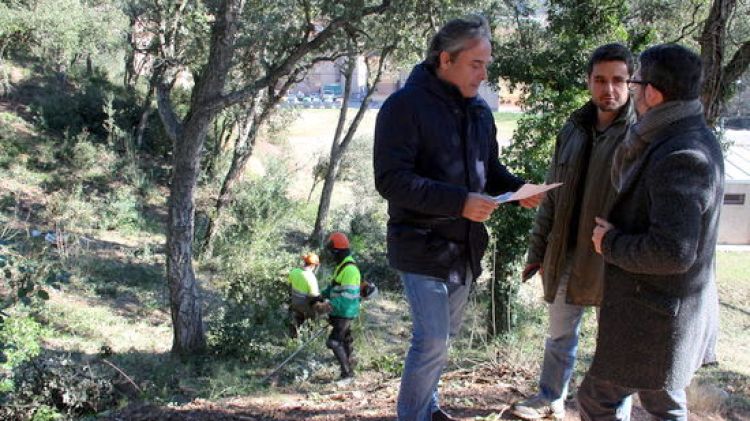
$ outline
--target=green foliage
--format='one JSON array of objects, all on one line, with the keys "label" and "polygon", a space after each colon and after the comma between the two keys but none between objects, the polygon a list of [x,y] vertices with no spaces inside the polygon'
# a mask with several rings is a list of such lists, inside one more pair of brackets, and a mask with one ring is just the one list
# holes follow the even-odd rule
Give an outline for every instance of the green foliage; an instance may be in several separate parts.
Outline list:
[{"label": "green foliage", "polygon": [[401,376],[403,371],[404,359],[401,355],[395,354],[382,354],[371,362],[372,367],[376,372],[387,374],[392,378],[396,378]]},{"label": "green foliage", "polygon": [[7,397],[9,403],[0,408],[0,417],[7,420],[44,419],[52,419],[57,411],[70,417],[91,414],[115,405],[118,395],[111,380],[116,375],[112,369],[102,364],[83,363],[65,355],[42,355],[21,365],[14,370],[14,379],[15,389]]},{"label": "green foliage", "polygon": [[[0,309],[8,308],[19,302],[26,305],[31,305],[40,300],[43,301],[49,299],[49,293],[43,289],[42,284],[54,271],[55,263],[45,263],[41,264],[18,253],[12,249],[4,245],[0,245],[0,268],[2,281],[11,293],[0,305]],[[0,315],[0,324],[3,319]]]},{"label": "green foliage", "polygon": [[349,223],[349,232],[354,254],[364,279],[375,283],[379,288],[396,289],[400,288],[400,283],[398,275],[389,265],[386,256],[386,226],[387,216],[381,209],[369,208],[355,211]]},{"label": "green foliage", "polygon": [[[506,39],[498,41],[497,57],[490,71],[490,78],[503,77],[516,87],[523,86],[525,115],[520,119],[511,145],[502,151],[501,161],[516,174],[530,182],[537,183],[542,182],[554,147],[555,136],[572,111],[581,106],[588,99],[585,87],[585,66],[588,56],[598,45],[617,40],[626,42],[627,32],[621,23],[628,12],[626,3],[614,0],[584,4],[570,0],[549,2],[548,25],[544,26],[534,19],[530,19],[531,11],[516,9],[517,30]],[[488,224],[492,232],[496,249],[493,261],[493,298],[488,323],[492,333],[507,333],[515,326],[517,305],[516,298],[520,282],[518,271],[527,247],[527,237],[533,223],[533,212],[510,206],[502,206],[493,216]]]},{"label": "green foliage", "polygon": [[0,319],[0,342],[3,348],[2,356],[4,360],[0,365],[0,396],[13,390],[12,376],[10,374],[13,369],[37,356],[41,352],[40,339],[43,334],[47,333],[40,324],[30,317],[24,316],[12,316]]},{"label": "green foliage", "polygon": [[289,252],[285,250],[285,228],[295,217],[295,204],[287,198],[286,194],[289,178],[280,165],[271,165],[277,172],[243,183],[238,189],[238,193],[217,236],[214,251],[214,256],[221,256],[217,264],[223,279],[220,286],[227,303],[215,320],[209,323],[208,342],[216,352],[233,355],[245,360],[268,357],[278,351],[278,346],[284,341],[287,319],[286,307],[289,291],[286,276],[287,271],[296,264],[296,250]]},{"label": "green foliage", "polygon": [[79,0],[36,0],[32,1],[13,1],[0,3],[0,46],[15,50],[22,50],[36,55],[57,66],[70,62],[78,55],[82,53],[94,54],[114,49],[121,41],[118,31],[112,28],[124,28],[127,23],[124,15],[116,8],[114,3],[100,2],[93,4]]},{"label": "green foliage", "polygon": [[53,408],[45,405],[40,405],[34,412],[31,421],[49,421],[61,419],[63,415]]},{"label": "green foliage", "polygon": [[124,132],[130,132],[132,128],[137,126],[140,109],[137,98],[133,92],[112,85],[107,81],[105,76],[100,74],[83,80],[80,87],[74,91],[61,89],[53,82],[43,95],[35,96],[31,109],[38,117],[40,126],[44,129],[57,134],[65,134],[69,137],[74,137],[83,132],[89,133],[94,138],[101,141],[108,140],[115,126]]}]

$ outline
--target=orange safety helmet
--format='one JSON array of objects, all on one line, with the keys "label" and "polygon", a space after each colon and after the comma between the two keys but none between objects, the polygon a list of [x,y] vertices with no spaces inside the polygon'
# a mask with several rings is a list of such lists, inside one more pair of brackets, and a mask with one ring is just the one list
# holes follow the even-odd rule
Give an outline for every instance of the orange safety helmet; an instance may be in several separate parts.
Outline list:
[{"label": "orange safety helmet", "polygon": [[319,265],[320,261],[319,257],[316,253],[310,252],[311,253],[307,253],[302,256],[302,260],[304,261],[305,265]]},{"label": "orange safety helmet", "polygon": [[349,249],[350,245],[349,241],[345,234],[338,232],[333,232],[329,237],[327,245],[330,248],[336,250]]}]

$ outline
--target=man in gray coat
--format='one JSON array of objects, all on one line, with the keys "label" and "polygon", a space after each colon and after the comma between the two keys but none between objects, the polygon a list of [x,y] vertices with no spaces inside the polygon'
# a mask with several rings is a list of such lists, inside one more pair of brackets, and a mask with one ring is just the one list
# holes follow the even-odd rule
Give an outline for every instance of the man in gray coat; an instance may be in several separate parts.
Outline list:
[{"label": "man in gray coat", "polygon": [[677,44],[663,44],[648,49],[640,55],[640,68],[629,82],[639,119],[615,154],[611,178],[619,194],[606,220],[598,217],[592,240],[595,249],[606,261],[604,289],[596,351],[592,365],[577,394],[583,420],[629,420],[630,396],[638,392],[643,407],[659,419],[687,420],[686,387],[697,369],[704,363],[714,361],[714,349],[718,325],[718,300],[715,282],[715,248],[724,181],[723,157],[719,144],[705,122],[700,98],[702,63],[698,55]]},{"label": "man in gray coat", "polygon": [[560,420],[564,415],[564,402],[576,359],[580,326],[586,306],[598,306],[601,300],[604,266],[601,256],[592,250],[590,239],[595,217],[606,214],[614,200],[615,191],[609,180],[613,153],[624,138],[628,127],[636,118],[628,95],[627,82],[633,71],[633,60],[630,52],[624,45],[614,43],[601,46],[592,53],[586,68],[587,84],[592,99],[573,113],[559,132],[547,176],[547,183],[563,182],[563,186],[549,192],[538,210],[531,235],[526,269],[523,276],[526,280],[533,271],[541,270],[545,299],[548,303],[549,323],[538,393],[528,399],[515,403],[511,409],[514,415],[527,420],[537,419],[551,415]]}]

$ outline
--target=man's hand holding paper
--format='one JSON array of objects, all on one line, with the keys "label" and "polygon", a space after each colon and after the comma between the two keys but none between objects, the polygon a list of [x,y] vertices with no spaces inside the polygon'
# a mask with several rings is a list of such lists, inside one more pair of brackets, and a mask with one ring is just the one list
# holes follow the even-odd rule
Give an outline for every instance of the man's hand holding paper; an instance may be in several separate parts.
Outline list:
[{"label": "man's hand holding paper", "polygon": [[498,196],[493,196],[492,199],[498,204],[517,200],[522,207],[527,208],[533,208],[538,206],[543,199],[547,191],[559,187],[563,183],[555,183],[551,184],[524,184],[518,191],[506,193]]}]

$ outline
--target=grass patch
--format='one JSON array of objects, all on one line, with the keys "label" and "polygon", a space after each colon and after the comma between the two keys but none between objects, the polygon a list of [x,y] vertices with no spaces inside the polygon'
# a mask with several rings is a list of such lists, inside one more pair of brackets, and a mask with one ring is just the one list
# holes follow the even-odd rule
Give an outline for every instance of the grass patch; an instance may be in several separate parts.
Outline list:
[{"label": "grass patch", "polygon": [[514,112],[505,112],[495,111],[493,114],[498,132],[498,141],[501,147],[510,144],[511,139],[517,126],[517,122],[523,114]]}]

